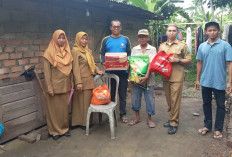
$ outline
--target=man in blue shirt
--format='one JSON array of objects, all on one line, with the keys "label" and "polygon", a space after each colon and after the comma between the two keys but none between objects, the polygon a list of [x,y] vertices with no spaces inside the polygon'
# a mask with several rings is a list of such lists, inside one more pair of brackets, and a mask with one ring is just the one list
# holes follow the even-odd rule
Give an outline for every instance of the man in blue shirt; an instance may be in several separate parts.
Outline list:
[{"label": "man in blue shirt", "polygon": [[[131,55],[131,49],[130,42],[128,38],[128,37],[121,35],[120,33],[122,29],[121,22],[117,20],[113,20],[111,23],[110,29],[112,33],[110,36],[106,36],[102,41],[100,52],[101,54],[101,64],[102,62],[104,68],[105,63],[105,53],[118,53],[122,52],[127,53],[127,57]],[[126,117],[126,95],[128,83],[127,78],[128,80],[128,70],[117,70],[113,71],[106,71],[106,73],[111,73],[116,74],[119,78],[119,87],[118,91],[119,95],[120,111],[120,117],[122,121],[122,122],[127,123],[128,121],[128,119]],[[116,84],[113,79],[111,83],[111,97],[112,101],[115,101],[115,92]]]},{"label": "man in blue shirt", "polygon": [[[216,99],[216,103],[217,107],[216,116],[214,130],[215,131],[214,136],[215,139],[221,139],[222,135],[225,113],[225,89],[228,95],[231,91],[232,64],[232,48],[228,43],[224,41],[219,38],[220,30],[219,24],[215,22],[208,22],[205,26],[205,31],[209,38],[208,40],[200,45],[198,50],[196,60],[197,58],[197,73],[195,85],[196,90],[199,90],[199,85],[203,86],[202,87],[203,109],[205,117],[204,122],[204,127],[198,130],[199,134],[204,135],[211,131],[212,127],[212,91],[214,94]],[[226,69],[228,65],[228,83],[226,83],[226,73],[227,75]],[[198,82],[200,78],[200,83]],[[200,77],[201,74],[201,79]]]}]

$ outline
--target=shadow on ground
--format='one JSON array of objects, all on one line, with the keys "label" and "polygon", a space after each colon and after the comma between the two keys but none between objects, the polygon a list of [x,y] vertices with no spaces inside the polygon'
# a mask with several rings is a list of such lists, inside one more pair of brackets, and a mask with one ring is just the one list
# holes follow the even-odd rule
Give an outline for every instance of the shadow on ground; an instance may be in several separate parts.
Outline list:
[{"label": "shadow on ground", "polygon": [[[23,141],[15,140],[5,144],[7,152],[0,151],[0,156],[5,157],[205,157],[228,156],[229,149],[226,145],[226,132],[223,133],[224,137],[223,139],[219,141],[212,138],[213,132],[210,133],[204,136],[198,135],[197,130],[203,126],[202,100],[199,98],[194,98],[184,97],[182,100],[180,120],[180,125],[177,134],[173,135],[167,135],[167,129],[162,126],[165,121],[168,120],[168,116],[166,112],[167,106],[163,91],[159,91],[163,95],[155,95],[155,104],[156,114],[152,118],[156,124],[156,128],[148,128],[146,123],[145,102],[143,101],[141,110],[142,122],[134,126],[130,126],[119,121],[116,130],[116,140],[110,140],[110,131],[108,122],[106,116],[103,117],[104,122],[100,126],[97,121],[97,115],[94,115],[95,120],[95,125],[90,130],[90,135],[86,137],[85,131],[78,129],[71,130],[71,137],[63,137],[56,141],[55,141],[50,138],[47,140],[42,140],[33,144],[29,144]],[[129,119],[133,119],[135,115],[131,108],[131,94],[128,92],[127,103],[127,115]],[[200,114],[200,116],[193,116],[194,111]],[[225,128],[228,122],[228,116],[225,121]],[[214,106],[214,115],[215,113],[215,103]]]}]

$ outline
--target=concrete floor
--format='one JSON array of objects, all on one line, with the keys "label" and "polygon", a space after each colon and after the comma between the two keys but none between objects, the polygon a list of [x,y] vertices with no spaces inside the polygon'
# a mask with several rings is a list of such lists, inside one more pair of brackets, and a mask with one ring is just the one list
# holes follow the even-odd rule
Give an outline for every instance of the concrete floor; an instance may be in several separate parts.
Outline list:
[{"label": "concrete floor", "polygon": [[[167,129],[162,126],[165,121],[168,120],[166,100],[165,99],[164,94],[160,95],[155,95],[155,104],[156,114],[152,117],[154,122],[156,123],[156,127],[152,129],[147,127],[146,121],[145,102],[143,101],[141,110],[142,122],[134,126],[130,126],[119,121],[116,130],[116,140],[110,140],[110,131],[106,116],[103,117],[103,124],[98,126],[97,119],[95,121],[95,125],[90,130],[90,135],[86,137],[85,131],[78,129],[71,130],[71,137],[63,137],[56,141],[55,141],[50,138],[47,140],[42,140],[33,144],[29,144],[19,140],[15,140],[5,144],[6,150],[8,151],[0,151],[0,156],[3,157],[200,157],[229,156],[228,153],[229,149],[226,145],[226,130],[224,133],[224,138],[221,140],[215,140],[212,138],[213,132],[210,133],[204,136],[198,135],[197,130],[203,126],[202,99],[193,98],[183,98],[182,102],[180,118],[180,125],[177,134],[173,135],[167,135]],[[131,108],[131,94],[128,92],[127,109],[127,115],[129,119],[133,119],[135,115]],[[193,116],[192,112],[197,112],[201,116]],[[225,124],[225,128],[228,121],[226,117]],[[98,116],[95,114],[94,118]],[[214,112],[215,110],[215,104],[214,106]]]}]

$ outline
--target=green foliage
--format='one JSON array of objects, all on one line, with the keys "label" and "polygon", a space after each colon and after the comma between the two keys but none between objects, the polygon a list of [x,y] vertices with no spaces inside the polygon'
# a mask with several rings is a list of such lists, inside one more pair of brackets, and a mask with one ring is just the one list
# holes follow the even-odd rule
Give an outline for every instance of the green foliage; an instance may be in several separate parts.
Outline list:
[{"label": "green foliage", "polygon": [[194,52],[195,50],[193,49],[192,59],[192,63],[188,65],[187,66],[185,72],[185,81],[187,81],[190,86],[194,86],[195,81],[196,77],[196,62],[197,64],[196,56]]},{"label": "green foliage", "polygon": [[[216,8],[220,8],[228,6],[231,8],[232,8],[232,1],[230,0],[212,0],[214,5],[215,10]],[[209,2],[208,5],[209,6],[210,6]]]},{"label": "green foliage", "polygon": [[179,9],[174,5],[173,1],[169,0],[157,0],[156,4],[154,8],[154,12],[168,18],[174,14],[172,13],[174,13]]},{"label": "green foliage", "polygon": [[148,7],[146,3],[142,0],[130,0],[130,1],[133,5],[141,8],[145,10],[148,10]]}]

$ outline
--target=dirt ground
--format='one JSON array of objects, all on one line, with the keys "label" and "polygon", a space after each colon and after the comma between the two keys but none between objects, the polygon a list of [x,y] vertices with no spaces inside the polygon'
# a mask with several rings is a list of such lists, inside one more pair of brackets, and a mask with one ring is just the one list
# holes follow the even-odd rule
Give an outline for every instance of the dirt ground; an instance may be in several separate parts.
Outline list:
[{"label": "dirt ground", "polygon": [[[0,150],[0,156],[3,157],[228,157],[231,149],[226,144],[226,127],[229,119],[226,115],[225,123],[225,127],[222,140],[216,140],[212,138],[214,131],[204,136],[197,134],[197,129],[203,126],[203,120],[202,101],[199,93],[193,92],[189,87],[184,90],[181,108],[180,121],[180,125],[176,134],[172,135],[167,134],[168,129],[163,127],[163,123],[168,120],[166,101],[162,90],[158,91],[156,89],[155,102],[155,106],[156,114],[152,117],[154,122],[156,123],[156,127],[152,129],[147,127],[146,121],[145,104],[144,99],[143,99],[141,112],[142,122],[134,126],[130,126],[119,121],[116,130],[116,140],[110,140],[110,132],[108,120],[105,115],[103,118],[103,124],[99,125],[97,121],[97,116],[95,113],[94,117],[95,125],[90,130],[90,135],[86,137],[85,131],[78,129],[71,130],[71,137],[63,137],[56,141],[50,138],[46,140],[41,140],[33,144],[26,143],[17,139],[5,144],[6,151]],[[135,115],[131,108],[131,94],[128,92],[127,101],[127,115],[129,119],[133,119]],[[194,111],[195,112],[199,113],[199,116],[193,116]],[[213,109],[215,115],[215,103]]]}]

